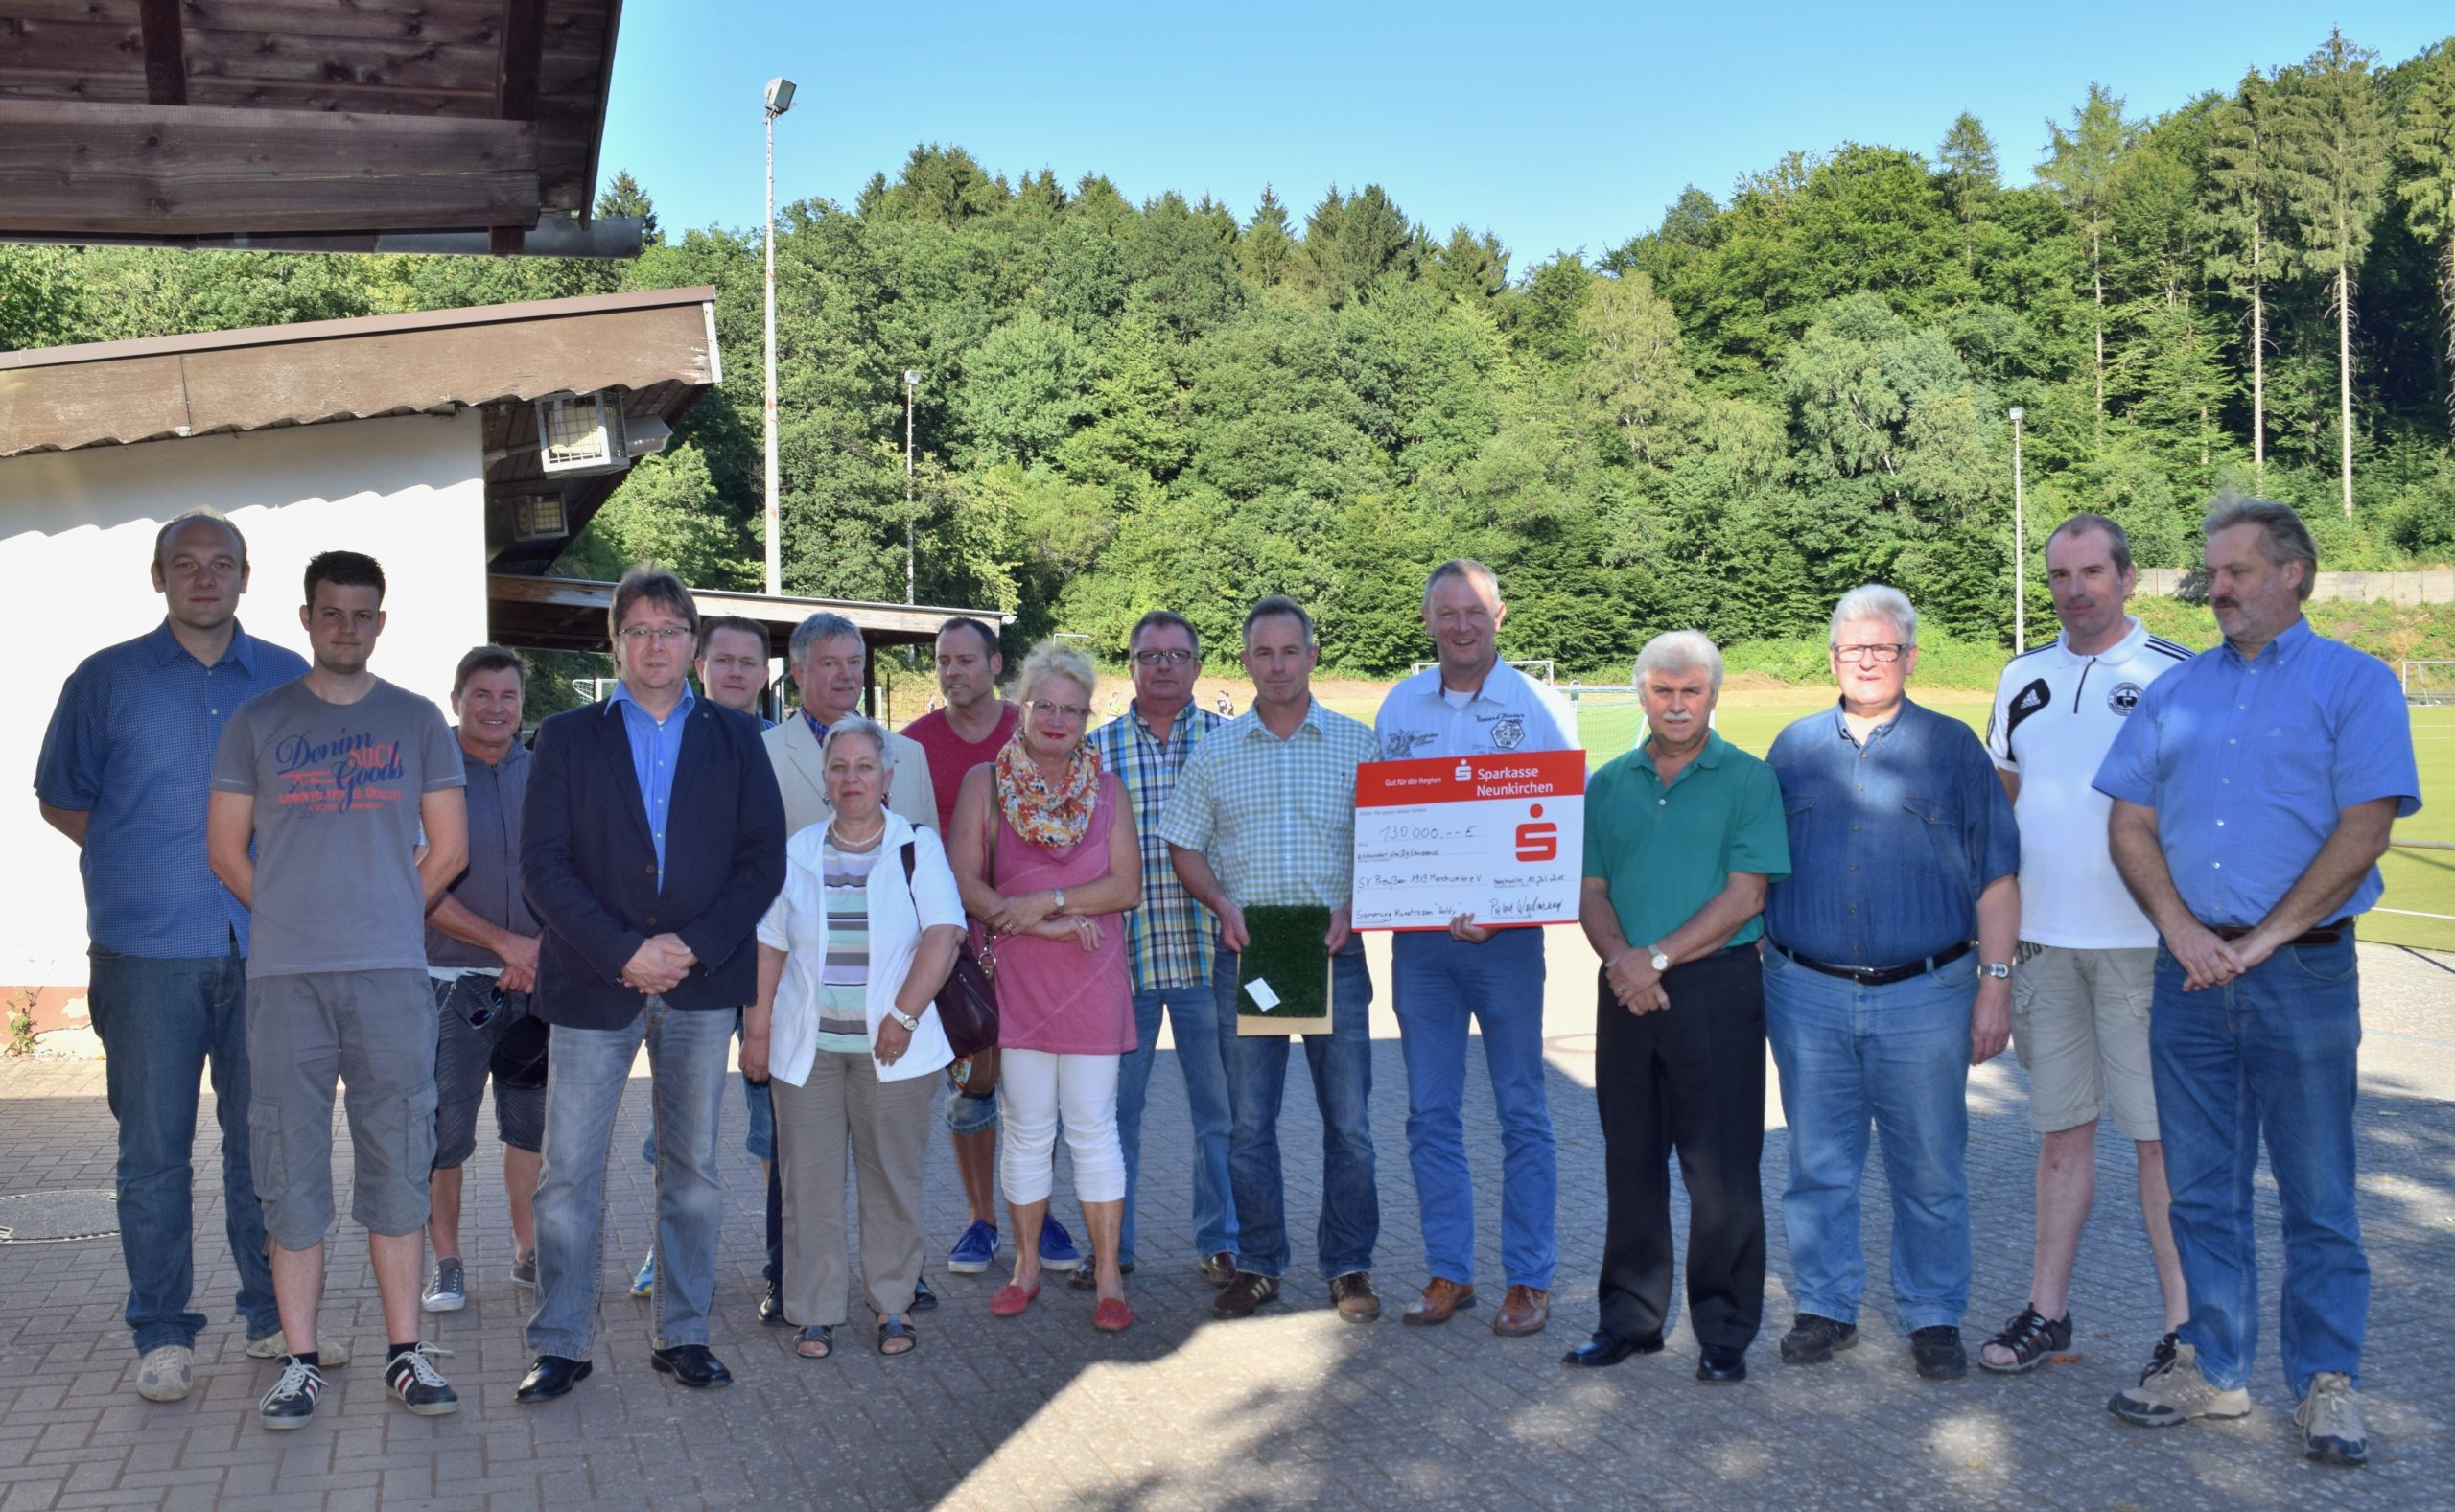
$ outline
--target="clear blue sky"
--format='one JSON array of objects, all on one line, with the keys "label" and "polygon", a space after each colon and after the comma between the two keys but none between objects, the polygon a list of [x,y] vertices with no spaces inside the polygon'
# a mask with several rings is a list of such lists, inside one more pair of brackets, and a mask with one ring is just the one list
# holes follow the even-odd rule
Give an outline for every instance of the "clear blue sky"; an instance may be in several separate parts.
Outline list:
[{"label": "clear blue sky", "polygon": [[760,87],[777,73],[800,85],[795,108],[778,124],[778,202],[814,196],[849,203],[874,171],[893,174],[916,142],[958,143],[1009,180],[1048,166],[1064,184],[1100,171],[1136,202],[1168,189],[1216,196],[1244,217],[1268,182],[1299,219],[1328,185],[1381,184],[1410,216],[1441,236],[1459,222],[1499,234],[1519,272],[1557,249],[1583,247],[1591,258],[1651,225],[1687,183],[1725,199],[1734,178],[1789,151],[1857,141],[1930,152],[1959,110],[1976,111],[1996,139],[2008,184],[2027,183],[2051,117],[2064,120],[2093,79],[2126,98],[2131,115],[2156,115],[2237,80],[2246,68],[2301,60],[2334,24],[2394,64],[2455,31],[2455,8],[2441,0],[2339,0],[2332,12],[2306,4],[2080,0],[2061,5],[1587,4],[1521,0],[1514,4],[1202,3],[807,4],[807,0],[632,0],[625,9],[598,186],[624,168],[642,179],[668,228],[757,225],[762,214]]}]

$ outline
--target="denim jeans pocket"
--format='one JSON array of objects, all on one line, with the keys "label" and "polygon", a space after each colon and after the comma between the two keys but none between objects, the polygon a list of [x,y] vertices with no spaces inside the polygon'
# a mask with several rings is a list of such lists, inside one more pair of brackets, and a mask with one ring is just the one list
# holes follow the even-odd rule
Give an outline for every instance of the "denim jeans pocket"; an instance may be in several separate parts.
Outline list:
[{"label": "denim jeans pocket", "polygon": [[2354,978],[2357,973],[2357,957],[2352,949],[2340,943],[2335,945],[2297,947],[2288,945],[2282,952],[2297,974],[2303,979],[2316,984],[2330,986],[2342,984]]}]

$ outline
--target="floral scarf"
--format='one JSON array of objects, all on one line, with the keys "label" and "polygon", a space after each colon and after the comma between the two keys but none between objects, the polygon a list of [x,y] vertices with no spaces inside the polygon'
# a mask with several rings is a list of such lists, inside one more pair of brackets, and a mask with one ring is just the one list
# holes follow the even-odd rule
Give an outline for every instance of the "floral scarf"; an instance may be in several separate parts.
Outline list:
[{"label": "floral scarf", "polygon": [[1026,751],[1019,723],[1014,736],[1000,749],[994,764],[994,792],[1006,821],[1021,838],[1040,848],[1060,849],[1078,845],[1087,833],[1094,812],[1102,767],[1098,756],[1086,744],[1076,746],[1063,785],[1052,785]]}]

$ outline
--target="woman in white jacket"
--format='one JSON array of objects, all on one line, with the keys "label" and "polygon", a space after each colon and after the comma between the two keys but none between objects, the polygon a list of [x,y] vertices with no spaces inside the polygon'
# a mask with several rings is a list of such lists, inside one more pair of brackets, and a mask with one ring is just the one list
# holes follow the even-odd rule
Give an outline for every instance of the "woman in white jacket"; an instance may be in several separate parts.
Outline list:
[{"label": "woman in white jacket", "polygon": [[830,1354],[833,1328],[847,1320],[848,1270],[844,1173],[848,1142],[857,1170],[862,1276],[882,1356],[905,1355],[918,1343],[908,1316],[924,1252],[920,1223],[934,1075],[953,1058],[933,1001],[950,971],[964,929],[964,907],[938,837],[885,808],[894,756],[880,725],[850,716],[832,726],[824,745],[824,779],[833,817],[789,838],[785,887],[758,927],[758,997],[745,1012],[741,1065],[747,1075],[772,1075],[783,1211],[783,1309],[801,1331],[795,1348],[806,1359]]}]

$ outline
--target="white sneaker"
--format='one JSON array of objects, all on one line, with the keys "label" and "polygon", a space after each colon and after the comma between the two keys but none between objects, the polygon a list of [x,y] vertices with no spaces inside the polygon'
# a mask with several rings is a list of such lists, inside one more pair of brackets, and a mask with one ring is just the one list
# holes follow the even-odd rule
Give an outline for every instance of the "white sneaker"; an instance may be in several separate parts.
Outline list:
[{"label": "white sneaker", "polygon": [[156,1347],[142,1356],[136,1385],[137,1394],[150,1401],[174,1402],[184,1398],[192,1384],[192,1347],[185,1345],[170,1344]]},{"label": "white sneaker", "polygon": [[2247,1389],[2223,1390],[2212,1385],[2198,1369],[2194,1345],[2177,1341],[2171,1359],[2150,1372],[2140,1384],[2117,1393],[2109,1403],[2109,1409],[2123,1420],[2143,1427],[2169,1427],[2197,1418],[2237,1418],[2248,1414],[2251,1405]]},{"label": "white sneaker", "polygon": [[[277,1328],[271,1335],[246,1342],[245,1353],[247,1358],[266,1361],[282,1359],[290,1353],[284,1331]],[[350,1364],[350,1350],[344,1342],[337,1338],[327,1338],[321,1341],[318,1353],[322,1368],[339,1368]]]},{"label": "white sneaker", "polygon": [[2315,1375],[2309,1391],[2295,1412],[2295,1421],[2303,1432],[2305,1456],[2313,1461],[2349,1466],[2359,1466],[2367,1461],[2367,1436],[2356,1395],[2346,1374],[2324,1371]]}]

